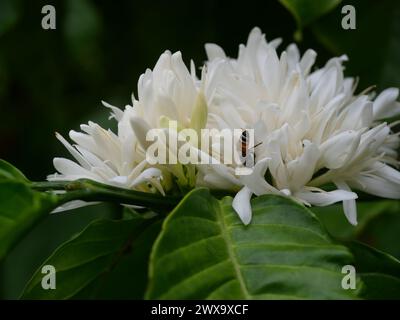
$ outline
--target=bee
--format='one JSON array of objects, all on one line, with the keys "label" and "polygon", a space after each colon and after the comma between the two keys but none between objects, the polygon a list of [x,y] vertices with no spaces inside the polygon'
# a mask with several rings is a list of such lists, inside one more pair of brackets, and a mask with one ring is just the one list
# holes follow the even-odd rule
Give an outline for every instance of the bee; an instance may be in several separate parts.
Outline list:
[{"label": "bee", "polygon": [[240,144],[241,158],[242,164],[246,167],[250,168],[254,166],[255,160],[254,149],[258,146],[262,144],[262,142],[259,143],[250,148],[249,149],[250,136],[248,130],[244,129],[241,134],[240,139]]}]

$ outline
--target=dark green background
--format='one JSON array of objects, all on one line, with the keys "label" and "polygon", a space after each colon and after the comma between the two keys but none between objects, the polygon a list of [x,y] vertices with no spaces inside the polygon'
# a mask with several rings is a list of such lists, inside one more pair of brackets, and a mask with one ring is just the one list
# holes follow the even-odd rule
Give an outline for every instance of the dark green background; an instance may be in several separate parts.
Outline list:
[{"label": "dark green background", "polygon": [[[239,43],[245,42],[249,31],[255,26],[260,27],[269,39],[283,37],[283,47],[293,41],[296,23],[290,13],[277,1],[247,1],[240,3],[225,1],[97,1],[91,0],[37,1],[0,0],[0,157],[20,168],[31,180],[44,180],[47,174],[53,173],[52,160],[53,156],[67,156],[66,152],[54,136],[55,131],[67,136],[69,129],[79,129],[79,124],[92,120],[113,128],[113,123],[107,121],[108,113],[99,102],[104,100],[121,107],[129,103],[131,93],[135,92],[138,76],[148,68],[152,68],[162,52],[167,49],[174,51],[181,50],[187,64],[192,58],[198,66],[205,60],[204,43],[215,42],[223,46],[229,55],[236,56]],[[346,70],[347,75],[360,76],[360,91],[371,85],[377,85],[378,92],[388,86],[400,87],[400,2],[395,0],[364,0],[360,1],[343,1],[336,9],[304,28],[302,41],[299,45],[303,52],[309,46],[318,52],[317,66],[322,66],[329,57],[345,53],[350,57]],[[96,217],[118,215],[118,209],[107,204],[80,209],[70,213],[51,215],[22,241],[0,267],[0,297],[16,298],[33,272],[55,247]],[[356,237],[400,257],[398,234],[400,228],[399,205],[396,201],[359,204],[360,214],[366,222],[356,229],[348,225],[340,209],[334,207],[320,215],[331,231],[341,237]],[[340,8],[347,3],[355,4],[357,15],[357,30],[342,30]],[[44,4],[54,4],[57,14],[57,30],[43,30],[41,26],[41,9]]]}]

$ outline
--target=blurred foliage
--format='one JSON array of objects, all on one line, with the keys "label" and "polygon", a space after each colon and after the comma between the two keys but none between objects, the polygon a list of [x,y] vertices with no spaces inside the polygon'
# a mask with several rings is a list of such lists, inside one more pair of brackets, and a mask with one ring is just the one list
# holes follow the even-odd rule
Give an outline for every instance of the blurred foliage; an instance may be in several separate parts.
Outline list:
[{"label": "blurred foliage", "polygon": [[316,20],[336,7],[342,0],[327,0],[321,1],[299,0],[279,0],[292,14],[296,20],[298,27],[298,29],[294,35],[296,39],[300,41],[302,38],[302,28],[303,28]]},{"label": "blurred foliage", "polygon": [[[92,120],[109,127],[115,127],[99,102],[103,99],[118,106],[130,103],[130,94],[134,92],[139,75],[153,65],[164,50],[182,50],[186,63],[191,57],[199,66],[205,59],[203,44],[214,41],[224,47],[228,55],[236,56],[239,43],[244,43],[252,27],[259,26],[270,40],[280,36],[284,41],[282,48],[293,41],[293,35],[299,26],[303,31],[301,50],[311,47],[318,52],[317,66],[321,66],[333,55],[347,54],[351,60],[347,63],[346,75],[360,76],[360,91],[371,85],[377,85],[379,92],[387,86],[400,87],[400,2],[395,0],[380,0],[322,1],[307,0],[255,1],[236,6],[227,1],[206,0],[202,2],[174,1],[124,1],[86,0],[40,1],[0,0],[0,157],[14,164],[34,180],[42,180],[53,171],[51,160],[56,155],[68,155],[54,137],[54,130],[66,136],[70,129],[78,129],[79,124]],[[18,298],[24,285],[34,272],[56,247],[97,217],[112,217],[120,213],[115,206],[102,205],[79,209],[69,214],[50,215],[18,245],[0,267],[0,295],[9,298]],[[375,203],[359,203],[360,225],[355,229],[347,224],[339,206],[333,206],[321,217],[329,231],[336,230],[337,236],[357,238],[400,257],[400,247],[396,244],[400,225],[399,202],[384,201]],[[57,11],[57,30],[43,30],[41,26],[41,7],[46,4],[53,4]],[[357,14],[357,30],[343,30],[341,26],[341,7],[346,4],[354,4]],[[314,7],[317,1],[322,7]]]},{"label": "blurred foliage", "polygon": [[345,30],[338,27],[338,23],[344,15],[341,12],[341,6],[339,6],[329,14],[312,26],[311,29],[319,41],[335,55],[347,54],[350,60],[347,64],[347,70],[349,74],[360,76],[359,88],[362,90],[372,85],[376,85],[378,91],[382,91],[385,87],[392,86],[399,87],[400,62],[399,58],[400,54],[400,3],[396,0],[350,0],[345,3],[355,6],[356,12],[356,30]]},{"label": "blurred foliage", "polygon": [[[57,275],[57,290],[43,290],[41,285],[42,277],[41,268],[39,268],[24,290],[23,299],[75,299],[91,297],[105,299],[117,298],[132,299],[143,299],[147,281],[147,263],[153,243],[160,230],[161,220],[157,218],[146,219],[139,215],[135,215],[128,220],[98,220],[91,223],[86,229],[69,241],[63,243],[42,265],[52,265],[58,270]],[[132,271],[132,266],[136,267]]]},{"label": "blurred foliage", "polygon": [[0,181],[0,218],[1,222],[0,237],[0,261],[4,258],[12,247],[39,221],[48,215],[48,213],[57,207],[57,196],[51,193],[43,193],[32,190],[26,184],[16,181],[10,180]]},{"label": "blurred foliage", "polygon": [[35,271],[50,255],[58,246],[81,230],[93,220],[101,218],[114,218],[116,209],[115,206],[110,204],[101,204],[77,209],[68,213],[52,214],[37,227],[30,232],[14,249],[4,262],[2,268],[2,276],[0,284],[0,288],[3,298],[12,299],[18,298],[21,294],[23,289]]},{"label": "blurred foliage", "polygon": [[357,273],[361,278],[364,284],[364,286],[360,296],[365,299],[373,299],[377,300],[392,299],[397,299],[400,295],[400,264],[398,260],[385,253],[360,243],[354,242],[350,244],[349,248],[355,259],[355,264],[357,267]]},{"label": "blurred foliage", "polygon": [[8,0],[0,1],[0,36],[5,33],[17,23],[19,16],[19,2],[17,1]]},{"label": "blurred foliage", "polygon": [[341,204],[337,204],[326,207],[315,207],[311,208],[328,230],[334,237],[347,241],[354,240],[361,240],[369,245],[387,252],[400,259],[400,247],[398,244],[398,232],[400,229],[400,202],[396,200],[378,200],[372,202],[368,201],[364,202],[360,201],[357,202],[358,218],[358,224],[356,227],[349,224],[343,213],[343,209]]}]

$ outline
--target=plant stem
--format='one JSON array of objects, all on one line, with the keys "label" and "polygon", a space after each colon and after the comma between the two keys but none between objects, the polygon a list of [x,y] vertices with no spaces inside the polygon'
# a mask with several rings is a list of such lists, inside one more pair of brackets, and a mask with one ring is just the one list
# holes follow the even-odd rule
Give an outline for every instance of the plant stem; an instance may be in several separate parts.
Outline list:
[{"label": "plant stem", "polygon": [[170,196],[163,196],[156,194],[148,193],[111,186],[90,180],[84,179],[73,181],[35,182],[32,183],[32,188],[41,191],[65,191],[59,194],[60,202],[65,203],[74,200],[80,200],[92,202],[103,202],[101,201],[141,206],[153,209],[169,210],[175,207],[182,197]]},{"label": "plant stem", "polygon": [[33,189],[40,191],[60,190],[65,190],[66,185],[72,183],[71,181],[43,181],[41,182],[32,182],[31,186],[32,186]]}]

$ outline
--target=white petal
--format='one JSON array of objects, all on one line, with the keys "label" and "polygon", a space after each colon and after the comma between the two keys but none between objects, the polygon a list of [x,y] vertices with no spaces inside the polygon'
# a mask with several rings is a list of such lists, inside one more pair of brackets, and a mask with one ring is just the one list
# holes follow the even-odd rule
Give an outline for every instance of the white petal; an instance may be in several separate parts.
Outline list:
[{"label": "white petal", "polygon": [[120,121],[122,119],[124,112],[120,109],[104,101],[101,101],[104,106],[110,109],[111,109],[112,112],[110,118],[114,118],[118,121]]},{"label": "white petal", "polygon": [[78,145],[85,148],[85,149],[98,156],[99,156],[98,151],[98,149],[91,136],[88,134],[71,130],[69,133],[69,137]]},{"label": "white petal", "polygon": [[353,154],[360,141],[361,133],[351,130],[347,130],[331,137],[320,145],[321,154],[321,158],[318,165],[319,168],[324,167],[331,169],[336,169],[342,167]]},{"label": "white petal", "polygon": [[105,173],[106,176],[110,177],[114,176],[118,174],[114,169],[107,165],[107,161],[103,161],[101,160],[95,155],[86,149],[79,146],[76,146],[77,149],[85,158],[92,166],[92,167],[91,171],[100,170]]},{"label": "white petal", "polygon": [[228,181],[232,182],[231,183],[236,185],[240,185],[240,181],[235,177],[233,169],[226,166],[227,165],[219,164],[210,165],[210,167],[219,175]]},{"label": "white petal", "polygon": [[261,75],[263,79],[265,85],[268,89],[270,98],[274,99],[278,97],[280,82],[280,65],[278,56],[275,49],[273,47],[269,47],[267,51],[267,58],[264,64],[264,71]]},{"label": "white petal", "polygon": [[71,154],[79,163],[80,165],[86,169],[90,170],[91,166],[90,164],[84,156],[79,152],[65,139],[58,133],[56,133],[56,137],[66,148]]},{"label": "white petal", "polygon": [[112,184],[115,184],[119,186],[125,187],[127,184],[127,180],[128,180],[126,176],[116,176],[109,180]]},{"label": "white petal", "polygon": [[296,159],[291,161],[287,164],[287,168],[288,174],[290,178],[290,184],[294,190],[298,190],[311,180],[313,173],[314,173],[316,164],[319,158],[320,153],[318,147],[314,144],[305,139],[304,144],[304,148],[303,152],[300,157]]},{"label": "white petal", "polygon": [[110,130],[106,130],[94,123],[89,123],[92,130],[91,133],[95,146],[95,151],[89,150],[97,155],[101,158],[105,160],[109,160],[113,167],[118,170],[121,164],[120,152],[121,150],[121,142],[115,134]]},{"label": "white petal", "polygon": [[[153,186],[165,197],[165,193],[160,182],[161,177],[162,178],[162,171],[156,168],[150,168],[145,170],[135,179],[134,179],[132,183],[130,183],[130,187],[134,187],[139,185],[145,182],[149,183]],[[127,177],[126,181],[128,182],[131,177]],[[140,169],[141,165],[140,163],[136,169],[135,167],[135,171],[139,166]]]},{"label": "white petal", "polygon": [[145,150],[151,145],[150,141],[146,141],[146,136],[149,131],[151,128],[146,122],[146,121],[141,118],[137,117],[132,117],[130,120],[131,125],[134,132],[138,140],[141,145]]},{"label": "white petal", "polygon": [[350,186],[359,189],[368,193],[374,195],[381,197],[393,199],[400,199],[400,185],[384,178],[376,175],[371,174],[367,175],[361,174],[358,177],[350,181],[349,182]]},{"label": "white petal", "polygon": [[357,199],[357,193],[341,190],[336,190],[327,192],[323,191],[319,192],[313,192],[304,190],[294,194],[294,196],[309,203],[313,205],[320,206],[327,206],[334,203],[345,200]]},{"label": "white petal", "polygon": [[268,43],[268,45],[276,49],[282,42],[282,39],[281,38],[278,38],[274,39]]},{"label": "white petal", "polygon": [[219,46],[215,44],[211,43],[206,43],[205,46],[207,56],[209,61],[213,60],[217,58],[221,58],[225,59],[226,57],[226,55],[223,49]]},{"label": "white petal", "polygon": [[166,195],[164,190],[161,184],[160,179],[161,178],[153,178],[149,180],[149,181],[153,187],[154,187],[164,196]]},{"label": "white petal", "polygon": [[372,173],[394,183],[398,184],[400,188],[400,172],[397,170],[383,163],[379,162],[378,162],[373,166],[378,169]]},{"label": "white petal", "polygon": [[82,207],[98,204],[98,202],[89,202],[78,200],[73,200],[62,205],[53,210],[51,213],[55,213],[62,212],[75,209]]},{"label": "white petal", "polygon": [[247,225],[250,223],[252,216],[252,211],[250,201],[252,194],[251,190],[246,187],[243,187],[236,195],[233,200],[232,205],[232,206],[239,216],[239,217],[244,224]]},{"label": "white petal", "polygon": [[373,104],[373,109],[374,119],[379,119],[388,118],[394,116],[400,112],[400,103],[396,102],[399,94],[399,88],[388,88],[382,92],[378,95]]},{"label": "white petal", "polygon": [[310,49],[308,49],[304,54],[300,61],[300,67],[303,72],[304,75],[308,74],[312,66],[315,62],[317,54],[314,50]]},{"label": "white petal", "polygon": [[237,186],[237,184],[233,184],[231,181],[219,176],[214,173],[209,173],[211,174],[205,174],[203,178],[203,182],[202,186],[206,186],[215,189],[222,189],[230,190]]},{"label": "white petal", "polygon": [[268,167],[269,158],[264,158],[256,163],[252,173],[249,175],[244,175],[239,178],[241,182],[249,188],[252,192],[258,196],[264,194],[272,193],[279,194],[279,191],[269,184],[265,179],[265,173]]},{"label": "white petal", "polygon": [[339,116],[340,128],[344,129],[342,130],[358,129],[370,126],[373,120],[373,106],[372,102],[368,101],[368,97],[364,95],[359,97],[346,107],[345,111]]},{"label": "white petal", "polygon": [[312,110],[314,110],[322,106],[324,106],[335,96],[337,88],[338,77],[340,76],[340,71],[335,65],[327,69],[322,69],[324,70],[317,82],[315,87],[311,94],[310,103]]},{"label": "white petal", "polygon": [[161,170],[160,170],[156,168],[150,168],[145,170],[131,183],[130,187],[134,187],[139,185],[145,182],[149,182],[152,179],[161,177]]},{"label": "white petal", "polygon": [[198,96],[197,96],[195,105],[192,111],[190,125],[190,127],[200,134],[200,130],[206,127],[208,112],[207,105],[203,92],[199,92]]},{"label": "white petal", "polygon": [[[163,115],[161,116],[169,119],[178,120],[179,118],[179,113],[176,105],[171,96],[163,95],[159,94],[157,98],[155,105],[156,108],[153,115],[154,116]],[[144,121],[144,119],[140,118],[138,118],[142,121]]]},{"label": "white petal", "polygon": [[92,179],[96,178],[91,172],[85,169],[74,162],[68,159],[62,158],[54,158],[53,160],[53,164],[56,170],[64,175],[65,175],[66,180],[75,180],[81,178],[87,178]]},{"label": "white petal", "polygon": [[[357,212],[356,201],[353,199],[349,200],[344,200],[343,203],[343,207],[345,215],[349,222],[353,225],[357,225]],[[339,189],[347,191],[351,191],[351,190],[348,185],[344,182],[335,182],[336,185]]]},{"label": "white petal", "polygon": [[147,164],[147,162],[148,161],[144,160],[142,161],[134,167],[130,174],[129,173],[128,180],[131,180],[129,181],[136,179],[143,170]]},{"label": "white petal", "polygon": [[286,51],[287,53],[287,60],[289,67],[290,71],[291,69],[292,71],[299,62],[300,57],[300,53],[298,48],[296,44],[291,44],[287,47]]}]

